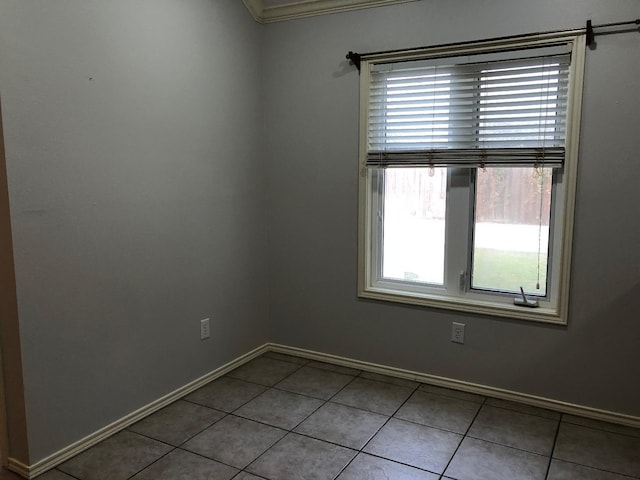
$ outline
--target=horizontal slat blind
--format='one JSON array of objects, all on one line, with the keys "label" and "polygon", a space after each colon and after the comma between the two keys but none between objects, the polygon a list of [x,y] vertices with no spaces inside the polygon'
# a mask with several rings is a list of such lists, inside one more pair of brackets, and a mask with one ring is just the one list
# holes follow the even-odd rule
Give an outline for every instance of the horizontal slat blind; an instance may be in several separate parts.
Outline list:
[{"label": "horizontal slat blind", "polygon": [[567,96],[570,54],[444,65],[422,65],[397,63],[376,65],[370,75],[368,122],[368,147],[367,164],[371,166],[411,166],[422,165],[445,166],[522,166],[543,164],[549,167],[561,167],[563,163],[566,125]]}]

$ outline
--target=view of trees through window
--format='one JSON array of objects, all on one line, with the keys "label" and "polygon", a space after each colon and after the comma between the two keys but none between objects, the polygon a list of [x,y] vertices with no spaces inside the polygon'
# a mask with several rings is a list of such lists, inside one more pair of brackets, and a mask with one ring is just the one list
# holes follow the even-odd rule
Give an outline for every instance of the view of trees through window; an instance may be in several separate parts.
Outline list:
[{"label": "view of trees through window", "polygon": [[552,172],[549,168],[489,168],[478,170],[476,184],[475,230],[471,287],[484,289],[517,292],[521,286],[528,293],[542,296],[546,295],[546,284],[551,200]]},{"label": "view of trees through window", "polygon": [[[521,286],[530,294],[546,295],[546,283],[552,176],[551,168],[493,168],[477,169],[471,283],[472,288],[517,292]],[[382,277],[439,285],[444,284],[445,225],[447,182],[447,168],[390,168],[385,170],[385,178]]]},{"label": "view of trees through window", "polygon": [[441,285],[444,281],[445,227],[447,168],[389,168],[384,171],[385,179],[383,241],[383,254],[382,277]]}]

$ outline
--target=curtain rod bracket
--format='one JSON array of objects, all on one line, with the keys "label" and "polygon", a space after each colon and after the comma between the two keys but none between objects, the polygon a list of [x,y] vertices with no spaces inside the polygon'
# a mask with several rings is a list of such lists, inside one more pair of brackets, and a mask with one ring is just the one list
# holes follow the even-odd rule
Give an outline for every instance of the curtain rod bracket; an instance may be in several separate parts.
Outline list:
[{"label": "curtain rod bracket", "polygon": [[[633,25],[640,27],[640,19],[635,19],[637,20],[618,22],[597,25],[593,25],[591,20],[587,20],[586,25],[585,34],[586,32],[586,42],[587,46],[592,46],[595,42],[595,36],[599,34],[595,32],[594,33],[594,29],[605,28],[617,27],[621,27]],[[617,30],[619,31],[609,32],[610,33],[624,33],[630,30]]]},{"label": "curtain rod bracket", "polygon": [[591,46],[593,44],[595,40],[595,36],[593,28],[592,21],[591,20],[587,20],[586,25],[586,42],[587,46]]},{"label": "curtain rod bracket", "polygon": [[357,69],[360,73],[361,67],[361,56],[360,54],[349,51],[346,56],[347,60],[348,58],[352,64],[356,66]]}]

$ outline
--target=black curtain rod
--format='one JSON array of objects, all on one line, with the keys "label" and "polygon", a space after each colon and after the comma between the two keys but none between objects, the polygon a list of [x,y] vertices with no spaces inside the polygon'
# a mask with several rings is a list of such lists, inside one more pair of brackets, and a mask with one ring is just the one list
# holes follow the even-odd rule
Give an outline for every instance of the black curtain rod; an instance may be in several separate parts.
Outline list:
[{"label": "black curtain rod", "polygon": [[[595,41],[595,36],[601,34],[594,31],[596,29],[608,28],[622,26],[636,25],[640,27],[640,19],[635,20],[609,23],[605,24],[593,25],[591,20],[587,20],[585,29],[587,46],[591,46]],[[380,51],[361,54],[349,51],[345,57],[360,71],[362,57],[394,53],[400,53],[431,47],[415,47],[405,49]],[[517,35],[492,38],[485,41],[507,40],[521,38],[533,34],[523,34]],[[457,42],[437,45],[434,47],[451,47],[475,42]],[[580,30],[574,29],[572,30],[537,32],[537,34],[544,34],[568,32]],[[627,32],[624,30],[618,33]],[[618,32],[605,32],[608,33],[616,33]]]},{"label": "black curtain rod", "polygon": [[[591,20],[588,20],[586,24],[586,40],[587,46],[591,46],[595,41],[594,37],[599,34],[595,32],[594,33],[594,29],[598,29],[614,27],[622,26],[635,25],[640,26],[640,18],[635,20],[609,23],[605,24],[593,25]],[[618,33],[626,32],[624,30]],[[618,32],[608,32],[611,33],[616,33]]]}]

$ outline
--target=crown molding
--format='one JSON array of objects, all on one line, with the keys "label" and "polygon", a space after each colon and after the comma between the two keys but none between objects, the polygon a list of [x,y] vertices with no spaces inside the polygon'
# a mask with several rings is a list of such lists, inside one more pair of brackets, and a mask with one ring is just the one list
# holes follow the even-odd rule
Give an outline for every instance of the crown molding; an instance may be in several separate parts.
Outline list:
[{"label": "crown molding", "polygon": [[243,0],[245,5],[255,20],[260,23],[270,23],[307,17],[341,12],[389,5],[416,1],[418,0],[309,0],[295,1],[279,6],[265,7],[263,0]]},{"label": "crown molding", "polygon": [[249,11],[252,16],[257,22],[262,23],[262,13],[264,9],[263,2],[262,0],[243,0],[243,2]]}]

